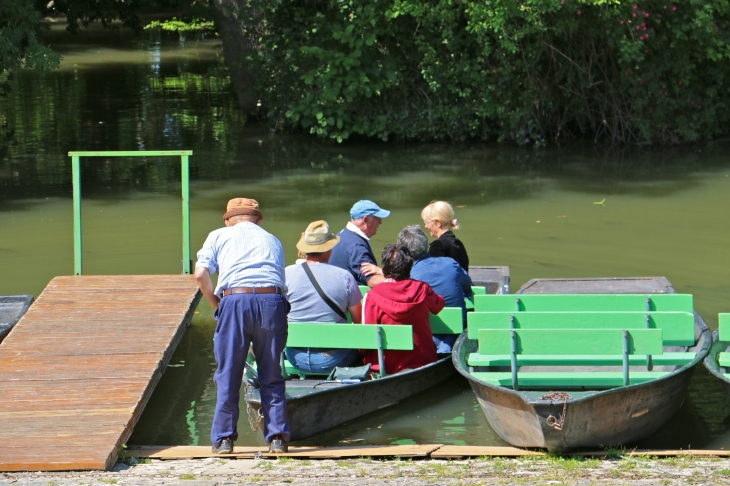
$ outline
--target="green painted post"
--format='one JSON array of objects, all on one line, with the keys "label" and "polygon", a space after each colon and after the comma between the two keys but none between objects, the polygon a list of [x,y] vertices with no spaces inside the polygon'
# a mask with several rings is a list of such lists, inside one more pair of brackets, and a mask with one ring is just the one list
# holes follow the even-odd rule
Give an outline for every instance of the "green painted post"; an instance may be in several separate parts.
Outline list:
[{"label": "green painted post", "polygon": [[72,171],[73,193],[74,236],[74,275],[82,275],[82,235],[81,212],[81,200],[80,177],[80,165],[79,156],[75,155],[72,158]]},{"label": "green painted post", "polygon": [[183,214],[183,250],[182,273],[191,274],[190,244],[189,171],[189,157],[193,152],[189,150],[181,150],[179,151],[108,151],[86,152],[74,151],[67,154],[72,157],[73,202],[74,212],[74,275],[82,275],[82,247],[81,214],[80,167],[80,157],[140,157],[163,156],[181,156],[181,163]]},{"label": "green painted post", "polygon": [[188,155],[181,155],[182,198],[182,244],[183,248],[182,257],[182,274],[191,274],[190,241],[190,206],[189,169],[189,159]]}]

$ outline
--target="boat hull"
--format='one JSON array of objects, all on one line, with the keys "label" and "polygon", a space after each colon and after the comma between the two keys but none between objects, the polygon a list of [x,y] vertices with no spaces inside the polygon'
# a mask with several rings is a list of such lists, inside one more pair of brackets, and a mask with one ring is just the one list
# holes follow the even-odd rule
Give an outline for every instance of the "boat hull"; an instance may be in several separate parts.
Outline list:
[{"label": "boat hull", "polygon": [[719,379],[727,396],[730,397],[730,380],[724,375],[723,368],[720,367],[717,360],[717,355],[721,352],[725,352],[730,346],[730,342],[726,341],[719,341],[719,332],[716,330],[712,335],[712,345],[710,350],[703,362],[704,365],[712,375]]},{"label": "boat hull", "polygon": [[[337,383],[325,383],[313,389],[318,380],[287,380],[287,416],[292,434],[291,441],[301,440],[370,413],[396,404],[403,400],[440,384],[456,374],[451,359],[447,357],[424,367],[353,385],[344,385]],[[247,387],[246,400],[254,410],[258,411],[261,407],[259,389]]]},{"label": "boat hull", "polygon": [[[689,349],[697,353],[696,359],[682,367],[664,367],[670,374],[650,382],[607,390],[578,392],[565,390],[572,398],[567,400],[565,417],[561,431],[549,425],[547,419],[551,416],[559,420],[563,414],[564,400],[553,402],[539,398],[547,392],[524,392],[493,385],[474,378],[470,375],[466,361],[468,353],[477,351],[477,342],[462,335],[456,343],[453,356],[455,367],[469,382],[485,415],[491,426],[503,440],[516,446],[527,447],[541,447],[553,452],[562,452],[577,448],[588,447],[625,445],[651,435],[667,421],[681,407],[695,367],[706,355],[710,348],[711,338],[707,325],[699,315],[695,312],[695,333],[697,346]],[[616,281],[611,279],[610,293],[619,293]],[[632,281],[629,292],[641,292],[634,288],[637,283]],[[601,287],[593,286],[592,291]]]},{"label": "boat hull", "polygon": [[8,335],[14,326],[26,312],[32,303],[34,299],[32,295],[13,295],[11,296],[0,296],[0,342]]}]

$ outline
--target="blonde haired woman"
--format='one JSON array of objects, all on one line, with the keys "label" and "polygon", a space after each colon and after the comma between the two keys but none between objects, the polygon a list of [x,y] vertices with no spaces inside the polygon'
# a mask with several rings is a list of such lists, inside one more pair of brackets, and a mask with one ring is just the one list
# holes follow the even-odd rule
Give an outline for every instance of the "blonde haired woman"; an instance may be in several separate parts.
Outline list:
[{"label": "blonde haired woman", "polygon": [[424,225],[431,235],[437,239],[430,244],[429,250],[429,254],[436,257],[441,257],[445,256],[453,258],[467,273],[469,269],[469,260],[468,255],[462,242],[457,238],[451,230],[459,228],[458,222],[455,218],[453,207],[449,203],[442,201],[434,201],[424,208],[421,213]]}]

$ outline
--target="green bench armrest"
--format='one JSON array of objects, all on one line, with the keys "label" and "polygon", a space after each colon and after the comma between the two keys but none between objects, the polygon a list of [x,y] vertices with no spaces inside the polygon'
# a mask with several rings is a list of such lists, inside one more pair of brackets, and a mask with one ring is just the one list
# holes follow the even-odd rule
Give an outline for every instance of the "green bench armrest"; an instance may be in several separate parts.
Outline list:
[{"label": "green bench armrest", "polygon": [[[475,295],[475,311],[480,312],[519,312],[548,311],[552,312],[565,311],[630,311],[693,312],[693,296],[689,294],[512,294],[497,295],[488,294],[484,295]],[[649,305],[647,309],[647,298]]]},{"label": "green bench armrest", "polygon": [[467,315],[468,321],[468,335],[470,339],[476,339],[479,331],[483,329],[510,329],[514,323],[514,328],[523,329],[647,329],[646,315],[649,315],[649,328],[663,330],[664,344],[668,346],[691,346],[695,344],[694,325],[694,314],[686,312],[530,312],[472,312]]},{"label": "green bench armrest", "polygon": [[[532,355],[612,355],[623,354],[623,330],[613,329],[482,329],[478,331],[479,353],[487,355],[492,354],[506,355],[511,353],[512,343],[510,334],[514,331],[516,338],[517,354]],[[663,354],[663,341],[661,329],[633,329],[628,331],[628,354],[659,355]]]},{"label": "green bench armrest", "polygon": [[473,296],[474,295],[484,295],[488,292],[486,292],[486,287],[482,286],[472,286],[471,288]]},{"label": "green bench armrest", "polygon": [[719,337],[718,335],[720,341],[730,341],[730,313],[720,313],[718,321]]},{"label": "green bench armrest", "polygon": [[[531,356],[519,355],[517,359],[517,366],[621,366],[623,357],[619,355],[606,355],[602,356],[588,355],[574,355],[570,356],[560,355],[553,355]],[[484,355],[477,353],[470,353],[467,358],[467,365],[475,367],[511,367],[510,355]],[[693,361],[696,357],[696,353],[690,352],[672,352],[659,355],[651,356],[652,366],[683,366]],[[645,355],[634,355],[629,357],[629,366],[647,366],[649,361]]]},{"label": "green bench armrest", "polygon": [[431,328],[433,334],[461,334],[464,330],[462,309],[458,307],[445,307],[438,315],[430,314],[429,321]]},{"label": "green bench armrest", "polygon": [[[378,341],[377,330],[378,326],[374,325],[323,323],[288,323],[288,333],[287,346],[292,347],[337,348],[364,349],[378,349]],[[413,350],[413,342],[412,325],[382,325],[383,337],[383,350]]]},{"label": "green bench armrest", "polygon": [[724,367],[730,367],[730,353],[726,352],[722,352],[718,353],[718,362],[719,366]]},{"label": "green bench armrest", "polygon": [[[519,377],[520,386],[535,388],[556,389],[610,388],[624,385],[624,378],[622,372],[610,372],[590,371],[588,372],[520,372]],[[512,376],[510,372],[473,372],[472,376],[480,380],[494,385],[505,386],[512,386]],[[669,374],[669,372],[636,371],[631,373],[629,384],[637,384],[656,379]]]}]

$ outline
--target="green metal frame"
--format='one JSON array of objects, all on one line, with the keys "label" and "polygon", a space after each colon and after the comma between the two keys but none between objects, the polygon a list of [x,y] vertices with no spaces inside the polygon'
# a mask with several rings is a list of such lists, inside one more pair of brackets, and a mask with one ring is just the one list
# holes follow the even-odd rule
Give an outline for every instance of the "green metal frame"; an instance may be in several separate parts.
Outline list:
[{"label": "green metal frame", "polygon": [[72,160],[73,200],[74,224],[74,275],[82,275],[82,230],[81,205],[80,157],[152,157],[179,156],[181,160],[182,200],[182,274],[190,274],[192,265],[190,257],[190,200],[189,157],[193,154],[193,150],[174,150],[170,151],[107,151],[89,152],[73,151],[68,153]]}]

